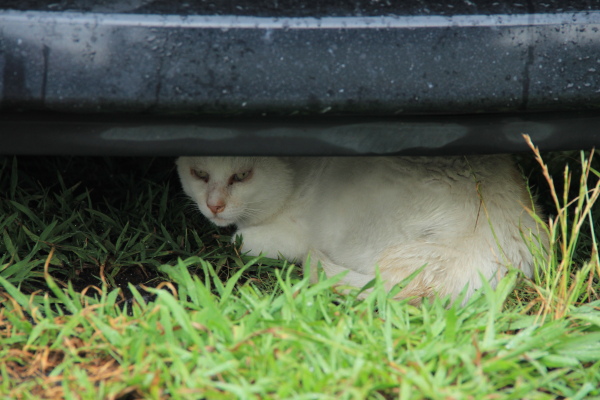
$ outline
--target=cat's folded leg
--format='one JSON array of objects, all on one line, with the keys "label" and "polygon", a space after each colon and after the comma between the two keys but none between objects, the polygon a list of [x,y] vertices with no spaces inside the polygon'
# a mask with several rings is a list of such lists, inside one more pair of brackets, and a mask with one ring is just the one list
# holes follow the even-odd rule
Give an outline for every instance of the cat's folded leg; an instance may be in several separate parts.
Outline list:
[{"label": "cat's folded leg", "polygon": [[[318,273],[321,268],[328,278],[344,272],[346,272],[342,279],[335,284],[336,287],[345,287],[341,293],[347,293],[352,288],[361,289],[367,284],[375,278],[375,267],[372,274],[363,274],[336,264],[322,252],[311,250],[310,255],[310,266],[311,282],[314,283],[318,280]],[[414,305],[419,305],[423,297],[430,297],[433,293],[431,282],[424,282],[423,276],[416,275],[412,281],[408,282],[394,299],[400,299],[411,298],[410,303]],[[381,276],[385,289],[389,291],[397,284],[401,283],[404,279],[409,277],[412,272],[416,272],[419,268],[403,268],[406,272],[395,276],[386,270],[381,271]],[[358,297],[362,299],[371,294],[372,289],[362,290]]]},{"label": "cat's folded leg", "polygon": [[341,280],[335,284],[337,286],[348,286],[360,289],[373,279],[374,279],[374,275],[370,275],[362,274],[339,265],[332,261],[328,256],[321,252],[313,249],[309,252],[310,256],[310,265],[305,267],[305,274],[307,270],[309,270],[311,282],[315,283],[318,279],[319,268],[323,270],[328,278],[344,272],[347,272]]},{"label": "cat's folded leg", "polygon": [[417,300],[412,303],[417,303],[419,298],[426,298],[434,296],[443,297],[448,297],[453,301],[464,291],[463,305],[482,285],[481,278],[485,279],[494,288],[507,271],[506,261],[501,257],[499,250],[495,250],[482,238],[459,238],[453,243],[444,244],[426,243],[410,243],[389,248],[378,262],[381,275],[385,282],[388,289],[404,281],[412,274],[421,269],[404,287],[395,298],[413,298]]},{"label": "cat's folded leg", "polygon": [[[402,245],[389,248],[370,273],[364,274],[351,270],[336,263],[324,253],[314,249],[310,251],[310,265],[305,270],[310,276],[313,283],[317,281],[320,267],[328,278],[344,272],[347,273],[334,285],[348,287],[361,288],[374,279],[378,268],[385,288],[389,291],[396,285],[402,284],[402,288],[394,298],[399,299],[410,299],[411,304],[419,304],[423,298],[429,298],[434,296],[449,297],[453,300],[457,298],[463,290],[467,290],[463,303],[482,285],[481,275],[495,288],[498,280],[506,273],[506,268],[488,251],[478,252],[468,246],[467,241],[459,241],[456,246],[436,245],[431,243]],[[366,297],[371,290],[365,290],[359,297]]]}]

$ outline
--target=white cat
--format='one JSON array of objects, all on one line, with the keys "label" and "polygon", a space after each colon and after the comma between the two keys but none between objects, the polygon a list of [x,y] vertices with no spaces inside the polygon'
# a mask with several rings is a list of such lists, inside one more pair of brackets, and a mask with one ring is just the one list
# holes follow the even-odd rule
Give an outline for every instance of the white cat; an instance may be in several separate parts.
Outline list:
[{"label": "white cat", "polygon": [[533,259],[526,241],[545,244],[548,239],[525,208],[535,209],[520,174],[508,156],[451,157],[285,158],[215,157],[182,157],[177,160],[178,170],[184,190],[197,204],[202,213],[217,226],[238,225],[237,233],[243,237],[243,251],[253,255],[263,254],[274,259],[279,256],[302,263],[311,254],[311,277],[316,278],[315,265],[319,261],[328,277],[349,270],[339,284],[361,287],[373,279],[378,268],[388,290],[422,267],[422,271],[399,293],[398,298],[414,297],[414,301],[435,295],[456,298],[466,286],[466,300],[482,285],[480,274],[494,287],[510,265],[520,269],[530,278],[533,271]]}]

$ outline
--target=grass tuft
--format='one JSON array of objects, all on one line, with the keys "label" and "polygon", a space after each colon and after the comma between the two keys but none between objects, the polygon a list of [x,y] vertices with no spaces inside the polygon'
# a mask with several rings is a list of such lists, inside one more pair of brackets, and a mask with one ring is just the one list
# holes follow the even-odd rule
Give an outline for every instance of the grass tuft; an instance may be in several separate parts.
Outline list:
[{"label": "grass tuft", "polygon": [[[525,140],[531,148],[548,184],[556,213],[548,222],[548,235],[550,239],[550,248],[545,257],[543,253],[538,251],[535,280],[532,286],[538,297],[528,304],[528,308],[537,308],[538,315],[544,320],[549,315],[558,320],[568,314],[574,305],[600,299],[597,288],[600,265],[598,257],[598,247],[594,229],[595,220],[592,214],[600,193],[600,175],[592,166],[594,150],[587,155],[581,151],[580,167],[581,171],[575,196],[571,196],[573,177],[568,165],[564,167],[562,192],[557,190],[547,164],[543,160],[538,149],[532,143],[529,136],[525,135]],[[591,243],[591,255],[582,265],[577,263],[576,257],[581,235],[585,235],[584,228],[589,229],[589,236]],[[593,176],[595,183],[590,182]]]}]

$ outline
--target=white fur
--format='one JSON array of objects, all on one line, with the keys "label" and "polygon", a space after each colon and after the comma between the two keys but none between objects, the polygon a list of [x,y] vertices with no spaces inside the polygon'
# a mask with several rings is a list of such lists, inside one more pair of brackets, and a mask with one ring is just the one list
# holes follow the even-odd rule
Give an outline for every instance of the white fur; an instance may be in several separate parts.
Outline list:
[{"label": "white fur", "polygon": [[[480,274],[495,287],[510,265],[520,268],[529,278],[533,273],[532,256],[523,238],[537,237],[543,245],[548,240],[525,209],[533,207],[520,175],[508,156],[478,156],[470,157],[297,158],[182,157],[176,162],[184,190],[198,205],[202,213],[215,224],[221,226],[235,224],[243,238],[243,251],[302,262],[311,254],[314,263],[320,262],[327,276],[350,270],[340,284],[361,287],[374,278],[377,267],[389,289],[423,266],[423,270],[400,292],[399,297],[457,296],[467,286],[467,299],[481,286]],[[226,205],[224,211],[216,215],[206,205],[217,200]],[[231,182],[232,175],[252,170],[252,177],[242,182]],[[207,183],[191,174],[192,169],[208,173],[210,178]]]}]

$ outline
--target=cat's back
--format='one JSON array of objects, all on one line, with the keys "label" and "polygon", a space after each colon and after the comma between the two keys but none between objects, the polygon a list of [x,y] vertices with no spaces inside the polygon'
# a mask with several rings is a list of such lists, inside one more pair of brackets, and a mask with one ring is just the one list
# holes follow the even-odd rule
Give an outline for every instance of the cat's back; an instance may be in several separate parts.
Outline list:
[{"label": "cat's back", "polygon": [[384,161],[388,164],[389,174],[397,177],[397,184],[410,191],[412,198],[430,202],[434,206],[446,207],[451,210],[457,210],[466,209],[470,207],[479,209],[483,203],[489,205],[491,212],[495,209],[520,214],[525,206],[531,203],[531,199],[526,187],[524,178],[510,155],[477,155],[475,156],[415,157],[395,157]]},{"label": "cat's back", "polygon": [[472,225],[478,217],[482,203],[489,205],[490,212],[495,210],[516,215],[522,212],[523,206],[531,203],[524,181],[510,156],[491,155],[486,156],[406,157],[355,157],[330,159],[320,166],[322,170],[315,182],[318,189],[313,192],[314,204],[319,204],[318,217],[330,219],[334,216],[348,216],[357,223],[367,224],[371,221],[420,225],[426,224],[463,226]]},{"label": "cat's back", "polygon": [[456,183],[463,182],[486,181],[492,182],[505,179],[513,179],[517,170],[511,157],[507,155],[476,155],[474,156],[440,156],[426,157],[422,156],[416,157],[407,156],[389,157],[384,157],[377,160],[388,173],[401,179],[412,178],[425,182],[443,180]]},{"label": "cat's back", "polygon": [[338,187],[352,185],[363,185],[362,188],[373,187],[381,189],[399,187],[406,189],[414,188],[420,190],[427,188],[454,189],[461,190],[466,186],[481,185],[485,184],[489,189],[502,190],[515,184],[520,188],[524,187],[522,178],[511,157],[506,155],[488,155],[484,156],[449,156],[427,157],[398,156],[392,157],[362,157],[332,158],[322,162],[308,159],[303,163],[314,169],[323,170],[318,177],[327,185]]},{"label": "cat's back", "polygon": [[486,200],[490,206],[520,214],[523,205],[530,203],[523,179],[510,156],[500,155],[482,156],[409,157],[405,156],[389,157],[296,158],[287,161],[294,171],[294,181],[295,192],[290,201],[290,207],[319,221],[346,220],[367,223],[371,220],[404,221],[442,220],[455,224],[472,223],[465,215],[466,210],[479,211],[481,202]]}]

